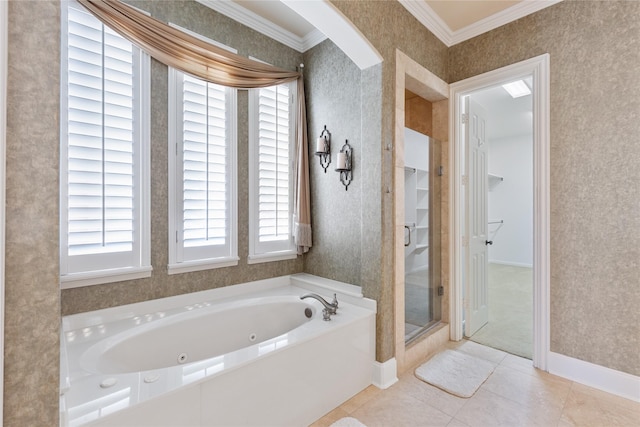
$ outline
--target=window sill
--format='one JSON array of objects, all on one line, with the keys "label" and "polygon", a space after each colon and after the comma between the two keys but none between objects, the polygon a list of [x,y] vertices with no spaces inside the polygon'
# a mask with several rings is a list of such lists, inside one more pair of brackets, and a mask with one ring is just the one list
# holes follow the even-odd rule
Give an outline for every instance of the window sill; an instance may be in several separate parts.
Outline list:
[{"label": "window sill", "polygon": [[200,260],[196,261],[189,261],[171,264],[168,265],[168,273],[169,275],[185,273],[225,267],[236,266],[238,265],[239,257],[224,257],[226,258]]},{"label": "window sill", "polygon": [[131,267],[80,273],[76,273],[60,276],[60,283],[61,289],[68,289],[103,284],[119,282],[124,281],[151,277],[152,266],[146,266],[142,267]]},{"label": "window sill", "polygon": [[297,258],[297,252],[294,250],[288,250],[290,251],[272,252],[274,253],[248,255],[247,264],[254,264],[295,259]]}]

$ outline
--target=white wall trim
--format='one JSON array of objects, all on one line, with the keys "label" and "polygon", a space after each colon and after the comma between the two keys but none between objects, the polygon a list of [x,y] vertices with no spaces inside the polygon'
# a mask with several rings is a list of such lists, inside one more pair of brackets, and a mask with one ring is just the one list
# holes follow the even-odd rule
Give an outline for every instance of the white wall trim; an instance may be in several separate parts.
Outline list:
[{"label": "white wall trim", "polygon": [[640,402],[640,377],[584,361],[560,354],[550,351],[548,359],[548,372],[585,385],[638,402]]},{"label": "white wall trim", "polygon": [[0,119],[0,427],[3,423],[3,419],[4,363],[4,314],[5,284],[4,280],[5,274],[5,199],[6,173],[5,169],[6,153],[6,137],[7,93],[8,55],[8,2],[0,2]]},{"label": "white wall trim", "polygon": [[562,1],[563,0],[526,0],[516,4],[502,11],[458,30],[452,31],[449,27],[435,12],[425,1],[405,0],[398,0],[402,5],[423,25],[444,43],[449,47],[509,23]]},{"label": "white wall trim", "polygon": [[330,39],[362,70],[366,69],[382,62],[383,58],[368,40],[348,18],[328,0],[305,1],[293,0],[279,0],[300,15]]},{"label": "white wall trim", "polygon": [[382,363],[375,361],[373,363],[372,384],[377,387],[381,389],[387,389],[398,381],[397,374],[397,364],[395,358],[392,358]]},{"label": "white wall trim", "polygon": [[549,55],[546,54],[451,84],[450,105],[450,168],[452,175],[450,182],[450,243],[454,255],[450,258],[451,286],[450,302],[451,322],[451,339],[455,341],[462,339],[463,314],[462,301],[462,272],[464,267],[461,262],[462,248],[462,220],[461,216],[462,188],[462,160],[464,153],[463,129],[461,120],[462,104],[463,98],[475,91],[497,85],[528,76],[532,76],[534,85],[533,98],[534,168],[534,250],[533,259],[534,299],[533,303],[534,311],[533,339],[534,343],[533,363],[538,369],[546,370],[550,343],[549,299],[550,285],[550,269],[549,248],[550,244],[549,163],[549,128],[550,124],[549,91]]},{"label": "white wall trim", "polygon": [[267,36],[297,51],[302,53],[326,39],[326,36],[316,29],[305,36],[301,37],[285,29],[232,1],[206,0],[196,0],[200,3],[242,24]]}]

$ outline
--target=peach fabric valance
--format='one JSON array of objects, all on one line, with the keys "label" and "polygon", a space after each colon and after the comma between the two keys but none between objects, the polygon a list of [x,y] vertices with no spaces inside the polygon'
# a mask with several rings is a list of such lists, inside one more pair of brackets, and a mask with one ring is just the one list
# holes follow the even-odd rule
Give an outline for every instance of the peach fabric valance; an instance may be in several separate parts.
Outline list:
[{"label": "peach fabric valance", "polygon": [[306,253],[312,245],[309,173],[306,110],[302,72],[289,71],[240,56],[170,26],[118,0],[77,0],[88,10],[106,25],[162,63],[206,81],[230,87],[245,89],[268,87],[297,80],[298,104],[296,134],[294,205],[292,233],[295,245],[299,254]]},{"label": "peach fabric valance", "polygon": [[299,72],[289,71],[240,56],[172,27],[165,23],[147,15],[132,7],[118,0],[77,0],[81,4],[106,25],[162,63],[207,81],[230,87],[247,89],[266,87],[293,81],[301,77]]}]

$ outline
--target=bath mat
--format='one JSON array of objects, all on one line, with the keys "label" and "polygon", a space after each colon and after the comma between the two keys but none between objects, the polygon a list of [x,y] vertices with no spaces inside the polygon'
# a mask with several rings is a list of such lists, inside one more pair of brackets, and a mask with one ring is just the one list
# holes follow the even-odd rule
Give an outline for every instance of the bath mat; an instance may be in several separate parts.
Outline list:
[{"label": "bath mat", "polygon": [[416,377],[430,384],[459,397],[467,398],[471,397],[495,369],[495,365],[487,361],[474,356],[453,350],[445,350],[417,368],[415,372]]},{"label": "bath mat", "polygon": [[344,417],[333,423],[330,427],[367,427],[355,418],[351,417]]}]

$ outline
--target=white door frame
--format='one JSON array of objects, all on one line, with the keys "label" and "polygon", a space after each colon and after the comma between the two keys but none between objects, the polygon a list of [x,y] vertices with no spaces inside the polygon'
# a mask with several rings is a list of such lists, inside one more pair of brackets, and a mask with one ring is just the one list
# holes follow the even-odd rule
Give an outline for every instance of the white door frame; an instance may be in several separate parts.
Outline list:
[{"label": "white door frame", "polygon": [[533,231],[534,235],[533,272],[533,363],[535,367],[546,371],[550,344],[549,306],[550,278],[550,259],[549,255],[550,237],[549,171],[550,97],[549,54],[544,54],[530,59],[457,82],[450,85],[450,154],[449,167],[452,172],[450,183],[450,241],[452,252],[449,266],[451,274],[450,280],[451,340],[457,341],[463,338],[462,272],[464,267],[461,263],[462,247],[462,232],[461,203],[463,199],[462,176],[464,172],[461,168],[464,151],[464,146],[461,117],[463,98],[475,91],[529,76],[533,77],[533,142],[534,218]]},{"label": "white door frame", "polygon": [[0,1],[0,48],[0,427],[3,422],[3,395],[4,373],[3,369],[4,363],[4,302],[5,250],[5,178],[6,144],[7,84],[8,62],[8,2]]}]

